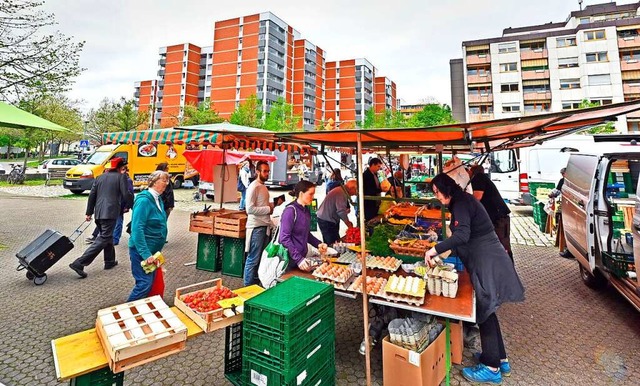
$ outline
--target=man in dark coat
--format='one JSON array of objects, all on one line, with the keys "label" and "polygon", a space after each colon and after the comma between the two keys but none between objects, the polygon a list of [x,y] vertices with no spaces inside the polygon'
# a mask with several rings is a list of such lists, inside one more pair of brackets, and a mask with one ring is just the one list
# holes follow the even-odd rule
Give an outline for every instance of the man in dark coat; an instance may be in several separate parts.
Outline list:
[{"label": "man in dark coat", "polygon": [[[371,158],[368,163],[368,168],[363,173],[363,194],[366,196],[379,196],[382,191],[380,183],[377,174],[382,166],[382,161],[378,158]],[[380,203],[380,201],[368,200],[364,199],[364,211],[365,221],[368,221],[377,216]]]},{"label": "man in dark coat", "polygon": [[[170,178],[168,184],[164,191],[161,195],[161,199],[163,203],[167,219],[175,206],[175,202],[173,186],[171,179]],[[169,173],[169,168],[168,163],[164,162],[158,165],[156,170],[165,171],[163,172]]]},{"label": "man in dark coat", "polygon": [[121,213],[123,202],[125,207],[133,207],[133,194],[128,190],[126,177],[122,174],[122,170],[126,165],[126,161],[121,158],[113,158],[111,162],[111,169],[97,178],[92,187],[87,204],[86,215],[86,221],[91,221],[94,214],[96,224],[99,229],[99,235],[90,247],[85,251],[83,255],[69,265],[82,279],[87,277],[84,267],[90,265],[100,252],[104,250],[104,268],[109,270],[118,264],[115,258],[115,251],[113,243],[113,234],[116,222]]}]

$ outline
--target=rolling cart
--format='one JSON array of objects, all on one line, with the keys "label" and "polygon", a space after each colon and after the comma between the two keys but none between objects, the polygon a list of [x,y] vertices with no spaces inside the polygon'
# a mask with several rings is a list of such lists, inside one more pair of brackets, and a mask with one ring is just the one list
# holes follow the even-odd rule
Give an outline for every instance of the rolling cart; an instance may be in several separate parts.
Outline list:
[{"label": "rolling cart", "polygon": [[46,271],[70,251],[74,247],[74,243],[91,224],[91,221],[84,221],[75,230],[70,237],[65,236],[59,232],[48,229],[42,234],[19,252],[16,255],[20,264],[16,269],[17,271],[26,270],[26,276],[28,280],[33,280],[35,285],[41,285],[45,283],[47,279]]}]

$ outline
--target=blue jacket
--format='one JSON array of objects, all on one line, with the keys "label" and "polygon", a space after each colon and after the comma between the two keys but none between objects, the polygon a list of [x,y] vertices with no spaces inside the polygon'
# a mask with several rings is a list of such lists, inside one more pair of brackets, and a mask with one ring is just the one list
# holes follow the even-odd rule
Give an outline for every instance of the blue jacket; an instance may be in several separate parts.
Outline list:
[{"label": "blue jacket", "polygon": [[158,207],[153,196],[149,190],[144,190],[136,196],[133,208],[132,217],[131,235],[128,246],[135,249],[141,255],[143,259],[150,257],[155,253],[161,250],[165,243],[167,235],[167,221],[165,212],[161,199],[160,204],[161,208]]}]

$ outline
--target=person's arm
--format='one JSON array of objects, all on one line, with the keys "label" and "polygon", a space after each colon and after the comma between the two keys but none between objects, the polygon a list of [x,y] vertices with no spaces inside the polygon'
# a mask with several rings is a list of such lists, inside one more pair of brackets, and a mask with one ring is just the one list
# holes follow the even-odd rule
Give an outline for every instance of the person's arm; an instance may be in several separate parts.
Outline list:
[{"label": "person's arm", "polygon": [[144,231],[146,226],[146,222],[149,217],[150,212],[149,201],[145,198],[141,197],[134,205],[132,217],[131,232],[130,237],[135,248],[142,258],[146,259],[152,255],[148,247]]},{"label": "person's arm", "polygon": [[316,248],[318,248],[319,245],[323,243],[323,242],[318,239],[312,234],[310,230],[309,229],[308,239],[308,243],[310,244]]},{"label": "person's arm", "polygon": [[435,246],[435,250],[439,254],[456,247],[465,244],[469,241],[471,232],[471,221],[470,208],[464,203],[457,203],[459,204],[454,206],[454,213],[452,213],[452,218],[454,218],[457,223],[455,230],[452,230],[452,235],[447,239],[439,243]]},{"label": "person's arm", "polygon": [[336,205],[336,211],[339,218],[346,224],[348,228],[352,228],[353,226],[349,219],[348,218],[348,214],[350,211],[350,206],[348,200],[344,196],[342,200],[337,200]]},{"label": "person's arm", "polygon": [[119,187],[120,193],[123,199],[124,207],[128,208],[132,207],[133,203],[133,193],[130,192],[128,188],[127,178],[123,175],[120,175],[119,182]]},{"label": "person's arm", "polygon": [[175,204],[175,200],[173,188],[171,181],[167,186],[165,190],[166,196],[166,207],[168,207],[164,209],[169,209],[169,211],[174,208]]},{"label": "person's arm", "polygon": [[294,244],[292,235],[295,227],[295,213],[294,215],[295,208],[291,207],[286,207],[282,214],[280,225],[280,229],[279,242],[288,250],[290,258],[298,265],[305,257],[299,249]]},{"label": "person's arm", "polygon": [[87,221],[90,221],[91,217],[94,213],[96,203],[97,195],[97,179],[92,185],[92,186],[89,197],[87,203],[86,214],[85,212]]},{"label": "person's arm", "polygon": [[272,213],[273,209],[272,203],[266,206],[257,206],[257,202],[259,191],[260,186],[256,185],[253,189],[249,189],[247,192],[246,203],[246,210],[247,214],[254,215],[267,215]]}]

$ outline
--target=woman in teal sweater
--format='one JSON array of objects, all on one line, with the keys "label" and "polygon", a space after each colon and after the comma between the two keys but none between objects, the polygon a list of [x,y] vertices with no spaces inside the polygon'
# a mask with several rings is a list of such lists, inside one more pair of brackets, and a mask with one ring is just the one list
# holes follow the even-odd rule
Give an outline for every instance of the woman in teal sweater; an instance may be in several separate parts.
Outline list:
[{"label": "woman in teal sweater", "polygon": [[132,273],[135,280],[135,285],[127,301],[132,301],[148,297],[158,270],[149,274],[145,273],[141,264],[144,259],[150,264],[155,262],[153,255],[161,250],[165,243],[167,235],[167,228],[166,213],[160,196],[164,191],[169,182],[169,174],[163,171],[154,171],[148,179],[148,189],[138,194],[135,199],[132,213],[131,236],[128,243],[130,256]]}]

